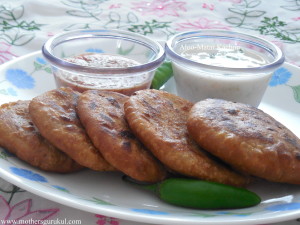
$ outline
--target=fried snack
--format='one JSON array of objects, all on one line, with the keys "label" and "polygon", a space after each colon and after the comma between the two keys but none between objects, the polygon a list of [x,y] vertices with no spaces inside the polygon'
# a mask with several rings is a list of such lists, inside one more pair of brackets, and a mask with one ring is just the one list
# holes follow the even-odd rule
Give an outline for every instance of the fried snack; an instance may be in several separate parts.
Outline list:
[{"label": "fried snack", "polygon": [[34,126],[30,117],[28,109],[29,101],[19,101],[3,104],[0,108],[0,145],[8,151],[16,155],[17,157],[33,166],[46,171],[64,173],[73,172],[82,168],[82,167],[65,154],[56,148],[43,138],[35,126]]},{"label": "fried snack", "polygon": [[236,103],[228,101],[216,99],[208,99],[203,101],[196,103],[191,110],[188,120],[188,129],[191,135],[197,142],[201,146],[237,169],[244,172],[270,181],[296,184],[300,184],[300,139],[284,126],[273,118],[259,109],[240,103]]},{"label": "fried snack", "polygon": [[93,143],[98,149],[109,163],[119,170],[138,181],[151,182],[157,182],[163,180],[166,176],[166,171],[157,159],[146,149],[132,133],[125,119],[123,106],[125,102],[129,97],[119,93],[108,91],[91,90],[83,93],[80,97],[78,101],[77,111],[80,119]]},{"label": "fried snack", "polygon": [[231,170],[221,163],[211,157],[207,152],[200,148],[189,136],[186,125],[188,114],[193,105],[192,103],[175,95],[163,91],[153,90],[144,90],[136,92],[125,104],[124,107],[126,118],[133,132],[150,151],[164,164],[172,170],[184,175],[216,182],[237,186],[244,186],[248,181],[248,179]]},{"label": "fried snack", "polygon": [[85,131],[76,113],[76,107],[79,94],[70,88],[60,88],[46,92],[32,99],[29,106],[29,111],[33,121],[43,136],[51,143],[55,146],[60,149],[81,165],[96,171],[110,171],[115,169],[102,157],[100,152],[95,148]]}]

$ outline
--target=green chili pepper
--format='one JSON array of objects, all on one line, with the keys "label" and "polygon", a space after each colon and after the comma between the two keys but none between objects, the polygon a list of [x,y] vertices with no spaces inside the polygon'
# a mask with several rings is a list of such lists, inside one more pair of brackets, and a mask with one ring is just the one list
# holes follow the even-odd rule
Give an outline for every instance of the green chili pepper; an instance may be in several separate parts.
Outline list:
[{"label": "green chili pepper", "polygon": [[158,67],[155,73],[152,81],[151,88],[155,89],[159,89],[173,76],[173,72],[171,62],[167,61],[166,61],[159,67]]},{"label": "green chili pepper", "polygon": [[204,209],[227,209],[242,208],[254,206],[260,203],[261,201],[260,197],[256,194],[244,188],[240,188],[222,184],[218,183],[200,180],[184,178],[170,178],[165,180],[160,183],[148,185],[141,185],[145,188],[149,189],[153,191],[158,195],[160,199],[168,203],[179,206],[186,207]]}]

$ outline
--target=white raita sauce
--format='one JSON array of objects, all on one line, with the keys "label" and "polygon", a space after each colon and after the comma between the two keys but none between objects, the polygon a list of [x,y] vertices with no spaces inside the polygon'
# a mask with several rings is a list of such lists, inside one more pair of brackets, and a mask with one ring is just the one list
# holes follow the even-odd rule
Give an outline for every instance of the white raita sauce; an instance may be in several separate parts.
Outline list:
[{"label": "white raita sauce", "polygon": [[[211,71],[192,68],[185,65],[173,62],[173,67],[177,90],[179,95],[194,102],[202,100],[206,98],[220,98],[228,100],[246,103],[254,106],[258,106],[268,84],[270,78],[270,74],[261,73],[255,74],[236,74],[223,72],[219,69],[215,71]],[[234,68],[246,68],[257,67],[268,64],[268,61],[264,57],[254,51],[239,48],[235,49],[220,49],[203,51],[200,49],[188,49],[180,53],[182,57],[204,64],[221,67]]]},{"label": "white raita sauce", "polygon": [[216,66],[222,67],[239,68],[247,68],[256,67],[264,65],[268,63],[265,58],[248,50],[247,51],[241,48],[231,49],[233,48],[221,49],[214,50],[200,51],[197,49],[190,49],[182,52],[181,55],[185,58],[201,63]]}]

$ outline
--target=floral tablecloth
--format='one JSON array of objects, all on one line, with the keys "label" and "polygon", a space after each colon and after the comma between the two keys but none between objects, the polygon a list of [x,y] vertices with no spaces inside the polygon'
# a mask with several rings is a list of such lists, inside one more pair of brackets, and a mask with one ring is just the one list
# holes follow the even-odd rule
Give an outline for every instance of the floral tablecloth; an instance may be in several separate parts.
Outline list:
[{"label": "floral tablecloth", "polygon": [[[285,53],[287,62],[300,66],[300,0],[278,0],[274,1],[252,0],[130,0],[124,1],[118,0],[10,0],[0,0],[0,65],[18,57],[41,49],[44,42],[50,37],[63,31],[78,29],[122,29],[142,34],[163,42],[169,37],[178,32],[201,29],[220,29],[240,31],[264,37],[278,45]],[[75,224],[124,225],[129,224],[133,225],[137,223],[85,212],[64,206],[37,196],[0,179],[0,224],[9,224],[8,219],[16,220],[29,219],[43,221],[50,219],[58,224]],[[280,224],[300,225],[300,221],[294,220]]]}]

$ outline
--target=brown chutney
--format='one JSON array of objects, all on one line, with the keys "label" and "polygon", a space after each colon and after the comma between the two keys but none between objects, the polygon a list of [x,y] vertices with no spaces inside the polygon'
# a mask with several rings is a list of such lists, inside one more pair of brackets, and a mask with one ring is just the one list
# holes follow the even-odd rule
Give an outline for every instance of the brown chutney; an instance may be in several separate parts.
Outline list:
[{"label": "brown chutney", "polygon": [[[151,77],[148,73],[138,74],[128,74],[117,75],[113,74],[109,75],[109,74],[90,75],[71,72],[60,70],[54,73],[56,83],[58,87],[69,87],[76,91],[81,92],[92,89],[105,90],[115,91],[126,95],[130,95],[139,90],[150,88],[151,82]],[[140,63],[132,59],[127,58],[123,56],[117,55],[98,53],[85,53],[76,56],[70,57],[65,58],[64,60],[78,65],[91,67],[98,68],[125,68],[140,65]]]}]

